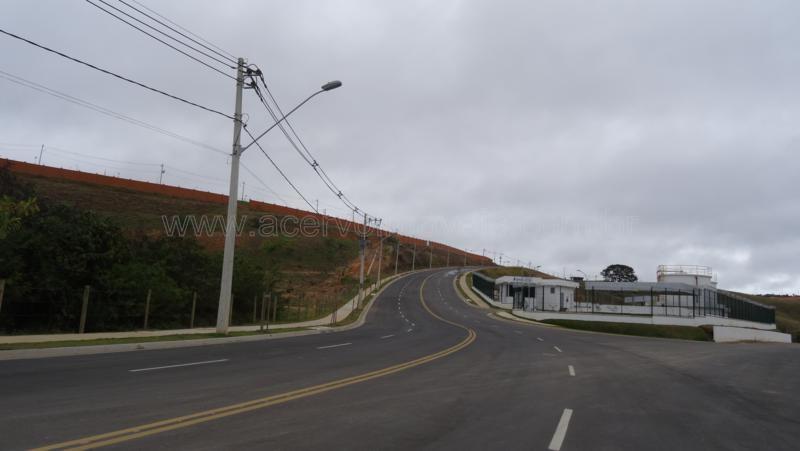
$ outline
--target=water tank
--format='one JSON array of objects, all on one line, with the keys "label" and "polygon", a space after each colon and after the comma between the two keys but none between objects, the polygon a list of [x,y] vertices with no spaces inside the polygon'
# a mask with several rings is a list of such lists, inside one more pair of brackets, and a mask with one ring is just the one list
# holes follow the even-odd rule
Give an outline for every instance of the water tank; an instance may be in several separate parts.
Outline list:
[{"label": "water tank", "polygon": [[711,287],[715,288],[717,285],[717,281],[711,267],[707,266],[693,265],[659,265],[657,271],[657,282],[665,282],[682,283],[698,287]]}]

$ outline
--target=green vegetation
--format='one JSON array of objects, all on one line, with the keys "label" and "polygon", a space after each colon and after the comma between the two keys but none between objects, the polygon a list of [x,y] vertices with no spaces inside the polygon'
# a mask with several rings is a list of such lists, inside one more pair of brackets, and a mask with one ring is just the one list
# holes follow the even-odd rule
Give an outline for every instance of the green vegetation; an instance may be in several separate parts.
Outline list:
[{"label": "green vegetation", "polygon": [[587,321],[567,320],[562,320],[554,319],[552,320],[545,320],[541,322],[573,329],[628,335],[680,339],[702,341],[710,341],[714,338],[704,329],[697,327],[641,324]]},{"label": "green vegetation", "polygon": [[[41,195],[35,190],[40,186],[25,182],[6,170],[0,170],[0,193],[11,232],[0,240],[0,279],[6,279],[3,309],[0,313],[0,330],[8,333],[77,332],[85,286],[90,286],[86,332],[131,330],[143,327],[145,305],[150,294],[148,329],[184,328],[189,326],[193,301],[196,295],[195,327],[215,324],[222,250],[192,237],[175,238],[125,224],[118,216],[102,214],[83,206],[89,188],[77,183],[77,201],[65,202],[63,192],[53,197]],[[357,256],[357,242],[342,238],[304,238],[277,237],[259,240],[241,240],[234,264],[232,320],[234,324],[252,323],[254,306],[258,312],[263,294],[267,291],[278,297],[277,321],[309,319],[326,314],[346,298],[356,281],[346,274],[347,264]],[[95,200],[106,208],[130,209],[138,214],[143,207],[128,199],[117,199],[118,192],[104,192],[95,187]]]},{"label": "green vegetation", "polygon": [[755,295],[740,293],[740,294],[760,303],[776,307],[776,326],[779,331],[791,334],[795,342],[800,341],[800,296]]},{"label": "green vegetation", "polygon": [[493,267],[482,269],[479,272],[493,279],[496,279],[502,276],[514,276],[537,277],[545,279],[555,279],[555,277],[537,270],[530,269],[522,267]]},{"label": "green vegetation", "polygon": [[[256,331],[248,331],[244,332],[231,332],[227,335],[214,333],[198,334],[182,334],[146,337],[134,337],[99,339],[77,340],[48,341],[44,342],[14,343],[0,343],[0,351],[6,350],[35,349],[90,346],[145,343],[173,341],[185,341],[214,338],[221,338],[245,336],[260,335],[266,334],[266,332]],[[287,328],[283,329],[271,329],[268,334],[276,334],[308,330],[308,328]]]}]

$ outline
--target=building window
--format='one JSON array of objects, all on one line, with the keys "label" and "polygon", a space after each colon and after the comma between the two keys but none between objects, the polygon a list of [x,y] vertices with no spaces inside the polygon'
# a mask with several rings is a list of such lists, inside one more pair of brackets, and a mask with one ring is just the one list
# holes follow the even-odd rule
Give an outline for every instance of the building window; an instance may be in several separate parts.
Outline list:
[{"label": "building window", "polygon": [[550,287],[550,293],[553,294],[555,293],[555,287]]}]

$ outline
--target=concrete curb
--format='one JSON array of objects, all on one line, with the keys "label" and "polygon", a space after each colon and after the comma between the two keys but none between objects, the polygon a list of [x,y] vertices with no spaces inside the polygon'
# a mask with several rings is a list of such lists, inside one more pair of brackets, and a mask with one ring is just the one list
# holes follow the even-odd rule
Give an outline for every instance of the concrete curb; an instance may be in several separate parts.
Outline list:
[{"label": "concrete curb", "polygon": [[393,283],[410,275],[426,271],[427,270],[410,271],[386,278],[381,287],[364,308],[357,320],[344,326],[333,327],[327,326],[316,326],[307,330],[273,334],[269,333],[234,337],[193,339],[138,343],[60,347],[33,349],[24,349],[0,351],[0,361],[88,355],[98,354],[180,348],[260,341],[339,332],[350,330],[360,327],[364,324],[367,315],[378,296]]}]

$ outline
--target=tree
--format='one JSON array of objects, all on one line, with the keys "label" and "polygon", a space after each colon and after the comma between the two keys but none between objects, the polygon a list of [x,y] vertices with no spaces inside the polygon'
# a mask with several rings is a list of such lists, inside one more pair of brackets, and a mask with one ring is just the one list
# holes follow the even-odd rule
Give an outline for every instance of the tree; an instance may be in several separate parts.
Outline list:
[{"label": "tree", "polygon": [[635,282],[639,279],[635,274],[633,269],[629,266],[620,264],[613,264],[605,268],[601,273],[605,281],[618,282]]}]

